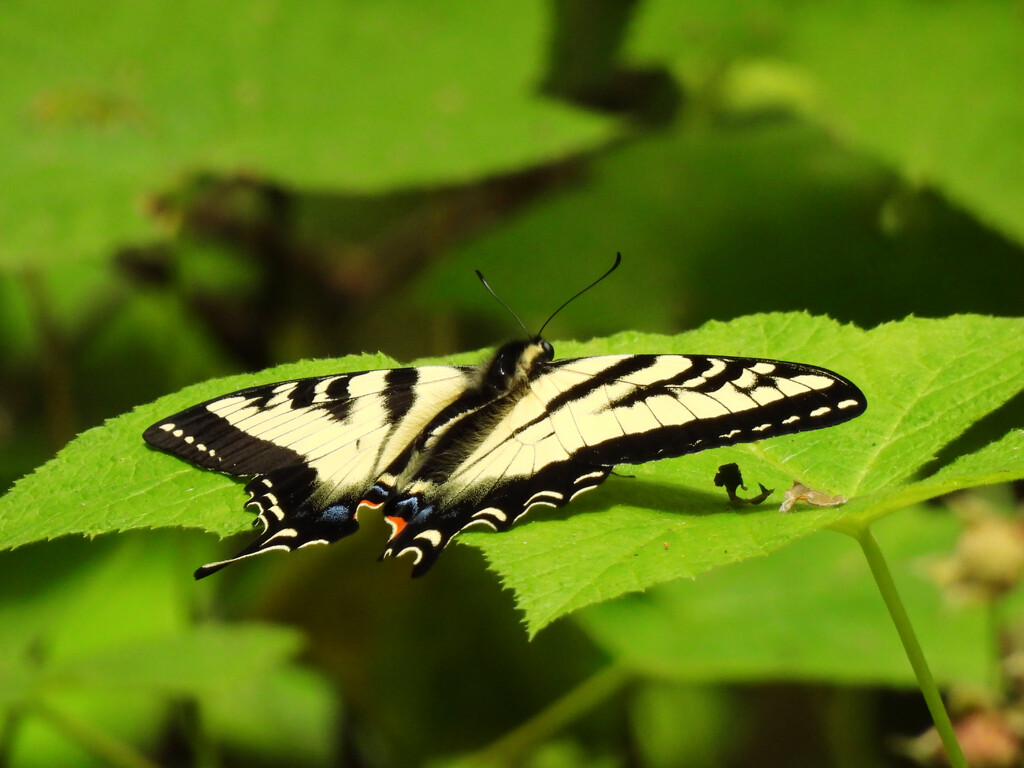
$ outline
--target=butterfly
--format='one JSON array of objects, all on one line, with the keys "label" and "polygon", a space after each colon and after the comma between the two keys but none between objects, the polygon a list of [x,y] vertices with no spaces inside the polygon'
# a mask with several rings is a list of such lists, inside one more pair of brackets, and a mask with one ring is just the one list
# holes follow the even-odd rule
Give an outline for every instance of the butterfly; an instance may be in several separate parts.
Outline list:
[{"label": "butterfly", "polygon": [[[142,435],[148,444],[202,468],[250,479],[245,486],[263,533],[234,557],[202,566],[194,574],[200,579],[231,563],[268,552],[330,543],[357,531],[360,509],[379,510],[391,526],[391,535],[381,557],[412,555],[414,577],[425,573],[456,534],[475,524],[505,531],[535,506],[560,507],[602,483],[618,464],[634,464],[839,424],[865,412],[867,399],[853,383],[834,372],[810,365],[754,358],[707,355],[647,354],[601,356],[555,360],[553,346],[538,334],[500,347],[484,365],[404,367],[299,379],[248,388],[203,402],[153,424]],[[621,263],[619,255],[611,269],[555,312],[608,276]]]}]

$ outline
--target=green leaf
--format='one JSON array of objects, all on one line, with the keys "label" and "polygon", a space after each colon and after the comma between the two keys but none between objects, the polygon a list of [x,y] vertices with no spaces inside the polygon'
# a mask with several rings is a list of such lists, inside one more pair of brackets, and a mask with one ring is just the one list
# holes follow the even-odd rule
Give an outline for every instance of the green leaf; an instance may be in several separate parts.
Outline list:
[{"label": "green leaf", "polygon": [[41,658],[46,664],[57,663],[118,643],[129,642],[177,632],[187,624],[189,611],[179,587],[182,579],[179,554],[166,536],[160,542],[151,536],[132,534],[89,542],[66,539],[44,546],[28,547],[2,554],[4,578],[0,583],[0,623],[5,629],[0,635],[0,659],[13,667],[25,664],[35,670]]},{"label": "green leaf", "polygon": [[1013,3],[964,0],[936,3],[887,0],[805,3],[713,2],[651,2],[639,13],[631,46],[633,56],[642,61],[669,59],[681,79],[700,88],[717,77],[724,101],[797,109],[828,128],[836,138],[889,164],[912,184],[933,186],[1018,242],[1024,241],[1024,163],[1020,162],[1024,136],[1024,58],[1017,7]]},{"label": "green leaf", "polygon": [[256,374],[227,377],[194,385],[81,434],[48,463],[18,482],[0,501],[0,550],[71,533],[90,535],[126,530],[172,526],[196,527],[225,535],[243,530],[252,519],[238,513],[243,495],[237,485],[214,473],[194,471],[190,466],[146,447],[140,437],[145,428],[162,418],[188,406],[240,388],[298,377],[393,366],[394,362],[382,355],[364,355],[335,360],[308,361],[275,367]]},{"label": "green leaf", "polygon": [[[639,674],[685,681],[809,680],[848,684],[912,687],[916,681],[860,550],[846,536],[824,535],[799,541],[767,558],[757,558],[703,575],[697,582],[678,580],[626,598],[590,607],[576,614],[582,626],[602,649]],[[940,682],[984,686],[990,683],[991,662],[986,606],[950,605],[928,571],[940,552],[951,552],[962,525],[953,517],[918,507],[880,523],[878,535],[931,666]]]},{"label": "green leaf", "polygon": [[[642,765],[657,768],[685,765],[691,768],[710,768],[735,762],[743,748],[743,708],[735,692],[725,687],[683,685],[662,679],[648,679],[633,687],[629,701],[630,721],[635,732],[636,746]],[[680,728],[680,712],[686,712],[686,728]]]},{"label": "green leaf", "polygon": [[247,175],[307,189],[376,192],[407,186],[458,182],[592,150],[620,132],[616,123],[542,98],[536,90],[546,61],[547,11],[543,4],[502,1],[482,4],[443,0],[413,5],[399,0],[333,2],[217,3],[121,0],[104,4],[16,1],[0,6],[0,68],[6,74],[0,104],[0,173],[6,181],[0,213],[0,267],[50,264],[109,251],[112,244],[147,234],[139,200],[192,171]]},{"label": "green leaf", "polygon": [[[871,519],[954,488],[1024,477],[1024,464],[1017,431],[977,458],[953,464],[920,488],[912,478],[942,447],[1024,388],[1024,321],[968,316],[936,320],[910,319],[866,331],[800,315],[767,315],[709,324],[695,332],[661,342],[660,351],[743,354],[809,362],[838,370],[862,387],[869,402],[867,413],[853,422],[827,429],[630,468],[638,481],[612,477],[600,491],[574,504],[575,515],[561,520],[530,522],[501,537],[469,532],[460,539],[481,548],[506,585],[514,590],[532,633],[558,617],[582,607],[680,577],[691,577],[717,566],[768,554],[789,542],[854,515]],[[736,511],[711,484],[718,465],[738,462],[747,482],[764,484],[780,493],[797,481],[816,489],[843,494],[851,501],[843,507],[797,507],[793,514],[779,514],[775,507]],[[637,352],[650,347],[638,341]]]},{"label": "green leaf", "polygon": [[225,691],[286,662],[301,650],[303,639],[298,630],[272,625],[234,623],[229,625],[205,624],[163,636],[115,644],[54,666],[48,673],[61,683],[88,687],[141,688],[179,696]]},{"label": "green leaf", "polygon": [[[868,523],[885,515],[894,510],[948,493],[971,487],[1006,482],[1020,478],[1024,473],[1024,430],[1015,429],[1002,438],[973,453],[961,456],[935,473],[919,481],[898,484],[895,488],[887,489],[859,500],[857,504],[858,514],[850,515]],[[835,528],[842,529],[841,521]]]},{"label": "green leaf", "polygon": [[[934,320],[910,319],[866,331],[802,314],[753,315],[727,323],[714,322],[677,338],[628,333],[589,342],[558,344],[562,356],[639,352],[736,354],[803,361],[837,370],[862,386],[870,405],[864,417],[838,427],[628,468],[635,477],[615,477],[562,513],[518,527],[504,535],[468,533],[459,539],[482,549],[507,586],[513,588],[532,632],[573,609],[775,550],[791,541],[854,516],[876,517],[951,488],[1024,477],[1017,432],[973,458],[954,462],[917,488],[915,475],[942,447],[1024,387],[1024,321],[970,316]],[[0,500],[0,546],[10,547],[57,535],[177,525],[200,527],[223,534],[243,529],[252,519],[240,511],[243,494],[236,484],[145,448],[139,435],[146,426],[193,403],[245,386],[296,377],[389,366],[387,358],[366,356],[283,366],[254,375],[207,382],[162,399],[86,433]],[[711,483],[718,465],[737,462],[749,483],[762,483],[781,492],[797,480],[811,487],[851,498],[846,507],[798,507],[796,513],[780,514],[772,507],[736,510]],[[461,356],[461,362],[483,359],[483,352]]]},{"label": "green leaf", "polygon": [[337,764],[336,753],[339,741],[338,726],[340,719],[339,706],[334,688],[324,677],[293,665],[265,670],[255,670],[238,684],[202,694],[200,701],[206,730],[241,754],[258,755],[262,761],[272,757],[281,764],[297,764],[324,765]]},{"label": "green leaf", "polygon": [[[234,700],[243,689],[257,694],[268,680],[278,681],[277,693],[288,687],[303,693],[303,712],[323,726],[323,709],[333,706],[331,693],[290,663],[304,642],[295,629],[260,624],[192,625],[194,595],[182,587],[191,581],[184,544],[206,544],[198,537],[134,533],[87,542],[68,538],[42,546],[26,547],[2,554],[4,578],[0,587],[0,717],[27,715],[13,734],[13,754],[45,755],[38,764],[70,764],[78,748],[66,746],[67,730],[95,733],[135,743],[148,743],[166,724],[166,700],[198,698],[212,707]],[[311,725],[281,716],[272,729],[282,737],[307,736]],[[323,753],[329,734],[307,743],[312,752]],[[55,727],[64,738],[53,739]]]},{"label": "green leaf", "polygon": [[202,538],[170,533],[158,536],[137,532],[88,542],[69,538],[1,554],[4,576],[0,586],[0,718],[25,716],[12,734],[12,754],[43,755],[36,764],[72,764],[71,754],[80,750],[67,744],[68,732],[87,739],[89,733],[144,744],[159,735],[166,718],[167,697],[217,699],[250,684],[251,679],[286,672],[301,643],[301,635],[293,629],[263,625],[192,625],[194,595],[182,587],[190,582],[187,565],[192,559],[181,545],[205,544]]}]

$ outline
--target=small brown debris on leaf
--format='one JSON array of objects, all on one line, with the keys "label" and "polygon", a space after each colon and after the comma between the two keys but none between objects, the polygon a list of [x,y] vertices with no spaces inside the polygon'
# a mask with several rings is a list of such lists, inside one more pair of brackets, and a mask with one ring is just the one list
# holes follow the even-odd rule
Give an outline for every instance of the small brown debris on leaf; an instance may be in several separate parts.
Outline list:
[{"label": "small brown debris on leaf", "polygon": [[832,495],[818,490],[812,489],[796,481],[793,486],[785,492],[783,501],[780,507],[780,512],[789,512],[797,501],[804,501],[814,506],[837,506],[845,503],[847,499],[841,495]]}]

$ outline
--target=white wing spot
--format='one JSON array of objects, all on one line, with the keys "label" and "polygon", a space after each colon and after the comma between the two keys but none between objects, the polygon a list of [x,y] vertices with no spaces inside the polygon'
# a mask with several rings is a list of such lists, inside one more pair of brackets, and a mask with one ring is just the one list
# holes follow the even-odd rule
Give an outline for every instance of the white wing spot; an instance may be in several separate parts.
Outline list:
[{"label": "white wing spot", "polygon": [[194,437],[190,435],[188,435],[184,437],[184,441],[188,444],[192,445],[195,441]]},{"label": "white wing spot", "polygon": [[789,397],[801,395],[809,391],[809,387],[792,379],[777,377],[772,379],[774,386],[785,396]]},{"label": "white wing spot", "polygon": [[696,388],[701,386],[709,380],[714,379],[725,370],[726,365],[722,360],[711,358],[707,359],[711,363],[711,367],[702,375],[686,381],[682,384],[682,388]]},{"label": "white wing spot", "polygon": [[160,425],[160,429],[164,430],[169,432],[175,429],[175,425],[172,423],[167,423]]},{"label": "white wing spot", "polygon": [[739,377],[733,380],[734,385],[742,389],[748,389],[754,386],[758,379],[757,375],[751,367],[743,370]]},{"label": "white wing spot", "polygon": [[591,485],[581,488],[576,491],[571,495],[569,500],[571,501],[580,495],[584,493],[592,490],[598,486]]},{"label": "white wing spot", "polygon": [[832,386],[835,382],[829,377],[811,374],[803,374],[792,377],[792,381],[802,384],[814,390],[823,390]]},{"label": "white wing spot", "polygon": [[783,399],[784,395],[780,390],[775,387],[769,386],[763,386],[755,388],[747,394],[759,405],[765,405]]},{"label": "white wing spot", "polygon": [[436,549],[441,544],[442,538],[442,534],[437,529],[431,529],[420,533],[415,536],[414,539],[423,539],[427,541]]},{"label": "white wing spot", "polygon": [[859,405],[859,403],[857,400],[850,399],[839,402],[837,407],[841,410]]},{"label": "white wing spot", "polygon": [[273,396],[267,402],[265,408],[270,409],[289,403],[291,394],[298,385],[294,382],[287,382],[277,386],[272,390]]},{"label": "white wing spot", "polygon": [[385,557],[393,555],[397,557],[401,557],[407,553],[415,553],[413,561],[414,565],[419,564],[423,557],[423,552],[419,547],[409,546],[404,548],[396,554],[390,549],[385,552]]},{"label": "white wing spot", "polygon": [[832,411],[831,407],[823,406],[811,412],[810,415],[812,417],[820,417]]},{"label": "white wing spot", "polygon": [[489,516],[502,522],[507,522],[507,515],[503,510],[493,507],[480,510],[472,515],[474,518],[484,516]]},{"label": "white wing spot", "polygon": [[314,388],[314,396],[312,402],[315,403],[320,403],[329,402],[330,400],[326,393],[331,384],[343,377],[339,376],[332,376],[319,381]]},{"label": "white wing spot", "polygon": [[534,507],[539,506],[544,506],[554,508],[558,506],[550,501],[543,500],[532,503],[525,507],[523,511],[516,519],[525,515],[531,511]]},{"label": "white wing spot", "polygon": [[736,435],[741,433],[741,429],[734,429],[729,432],[725,434],[720,435],[720,439],[729,439]]},{"label": "white wing spot", "polygon": [[769,423],[765,423],[753,428],[751,431],[756,432],[761,432],[770,429],[773,425]]},{"label": "white wing spot", "polygon": [[290,538],[294,538],[298,536],[297,530],[293,528],[286,528],[279,531],[265,541],[269,542],[281,537]]},{"label": "white wing spot", "polygon": [[787,425],[799,421],[801,417],[797,415],[793,415],[783,420],[781,424]]},{"label": "white wing spot", "polygon": [[176,437],[181,438],[184,434],[183,430],[179,429],[175,429],[172,433],[174,437]]},{"label": "white wing spot", "polygon": [[379,395],[385,386],[387,370],[379,370],[366,372],[351,378],[349,382],[349,396],[353,399],[367,395]]},{"label": "white wing spot", "polygon": [[[683,392],[680,397],[680,402],[698,419],[709,419],[727,415],[730,411],[722,402],[705,394],[694,392]],[[746,398],[742,398],[738,403],[734,403],[737,410],[742,410],[740,406],[745,403],[747,408],[752,407],[754,403]]]},{"label": "white wing spot", "polygon": [[494,522],[485,518],[481,518],[472,520],[461,528],[462,531],[477,525],[485,525],[497,532],[498,529]]},{"label": "white wing spot", "polygon": [[543,503],[547,500],[544,497],[554,500],[560,500],[564,499],[564,495],[558,491],[550,490],[542,490],[532,495],[526,502],[527,507],[535,502],[539,503]]},{"label": "white wing spot", "polygon": [[598,471],[582,475],[575,479],[573,483],[577,485],[587,480],[592,479],[602,478],[605,473]]}]

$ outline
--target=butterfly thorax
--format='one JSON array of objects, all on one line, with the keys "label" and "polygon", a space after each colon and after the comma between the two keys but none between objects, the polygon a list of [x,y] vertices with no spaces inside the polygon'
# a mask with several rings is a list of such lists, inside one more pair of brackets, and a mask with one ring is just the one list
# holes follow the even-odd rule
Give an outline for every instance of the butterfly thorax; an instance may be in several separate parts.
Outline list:
[{"label": "butterfly thorax", "polygon": [[447,479],[451,472],[484,441],[502,419],[528,391],[530,381],[543,372],[545,365],[553,360],[554,350],[550,343],[542,339],[506,343],[500,348],[486,365],[481,366],[479,384],[469,390],[439,413],[423,430],[417,440],[397,458],[382,476],[378,485],[393,486],[406,482],[414,475],[422,480],[439,483]]},{"label": "butterfly thorax", "polygon": [[537,338],[529,341],[510,342],[502,346],[496,353],[484,371],[482,384],[494,397],[500,397],[526,385],[542,368],[544,364],[553,361],[554,353],[552,345],[545,340]]}]

